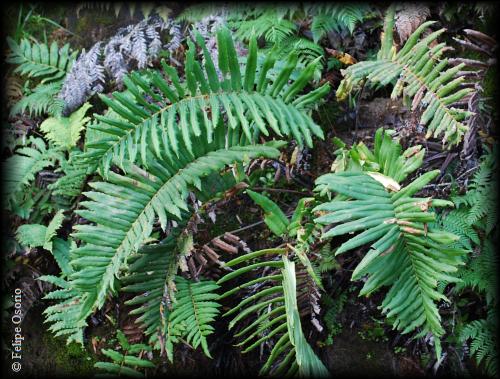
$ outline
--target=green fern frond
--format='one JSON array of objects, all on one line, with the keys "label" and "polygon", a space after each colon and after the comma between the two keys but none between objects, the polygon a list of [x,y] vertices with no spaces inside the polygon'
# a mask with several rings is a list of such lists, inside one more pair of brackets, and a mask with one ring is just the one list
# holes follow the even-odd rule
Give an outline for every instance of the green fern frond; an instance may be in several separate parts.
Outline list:
[{"label": "green fern frond", "polygon": [[122,376],[143,378],[145,376],[136,368],[156,368],[155,364],[148,360],[137,357],[136,355],[144,351],[149,351],[152,349],[148,346],[143,344],[130,344],[124,334],[121,330],[117,330],[117,338],[124,354],[110,349],[102,349],[101,351],[104,355],[112,360],[112,362],[96,362],[94,366],[112,376]]},{"label": "green fern frond", "polygon": [[92,167],[87,166],[86,164],[82,164],[81,157],[84,153],[79,150],[72,150],[69,155],[69,159],[61,161],[60,166],[56,171],[57,172],[63,171],[64,175],[48,186],[54,195],[59,195],[72,198],[80,195],[85,181],[87,177],[92,171]]},{"label": "green fern frond", "polygon": [[496,377],[498,370],[498,356],[496,335],[496,322],[495,317],[488,317],[487,319],[475,320],[465,325],[460,332],[460,340],[463,341],[472,340],[470,346],[470,355],[474,357],[479,366],[482,362],[487,374],[492,377]]},{"label": "green fern frond", "polygon": [[142,163],[146,164],[146,146],[150,146],[158,157],[162,151],[172,157],[179,155],[179,145],[182,140],[190,154],[193,148],[192,139],[205,131],[209,144],[213,139],[213,135],[221,117],[226,117],[232,130],[241,130],[249,141],[255,142],[260,134],[268,136],[272,129],[279,137],[284,135],[295,138],[301,144],[305,141],[308,146],[312,146],[312,135],[323,138],[323,132],[305,112],[305,108],[325,95],[327,84],[318,91],[301,96],[297,96],[313,76],[318,62],[311,62],[290,85],[285,87],[294,67],[285,67],[272,84],[267,76],[268,72],[275,64],[277,58],[276,51],[269,52],[257,76],[257,48],[255,39],[251,42],[244,75],[242,75],[233,43],[228,31],[224,29],[218,33],[219,67],[224,77],[222,81],[218,78],[213,61],[201,38],[197,40],[203,51],[205,63],[201,65],[195,58],[195,46],[189,42],[185,71],[187,75],[185,82],[181,82],[173,67],[163,66],[165,72],[170,78],[172,85],[167,83],[156,71],[147,71],[148,79],[135,73],[123,80],[128,89],[126,93],[114,93],[114,99],[100,98],[122,118],[118,120],[96,115],[99,124],[91,128],[106,134],[106,138],[87,144],[89,159],[100,161],[104,172],[108,171],[113,158],[117,156],[119,165],[125,158],[134,161],[140,157]]},{"label": "green fern frond", "polygon": [[49,46],[42,43],[32,43],[26,39],[22,39],[19,45],[12,39],[8,37],[7,41],[11,51],[6,60],[9,63],[18,65],[14,71],[32,78],[40,79],[41,84],[61,81],[70,69],[78,52],[70,53],[70,47],[68,43],[59,49],[55,41]]},{"label": "green fern frond", "polygon": [[480,253],[476,256],[471,257],[469,264],[461,270],[459,272],[457,276],[461,279],[461,282],[457,283],[454,289],[459,292],[466,288],[470,288],[486,295],[487,304],[494,304],[497,297],[496,293],[498,284],[497,275],[497,267],[498,261],[494,246],[494,242],[490,239],[486,239],[483,244]]},{"label": "green fern frond", "polygon": [[53,291],[46,295],[43,299],[50,300],[57,300],[57,304],[47,307],[44,311],[45,319],[44,323],[52,323],[48,330],[53,332],[55,336],[65,336],[68,344],[73,341],[83,345],[83,329],[87,326],[86,321],[79,318],[84,299],[79,291],[72,289],[70,283],[61,278],[49,276],[43,276],[38,279],[57,285],[61,289]]},{"label": "green fern frond", "polygon": [[424,23],[413,33],[399,52],[380,56],[377,60],[360,62],[349,67],[343,72],[344,77],[337,91],[337,99],[344,99],[360,82],[364,80],[384,86],[390,83],[395,83],[391,96],[394,100],[403,94],[405,98],[412,99],[412,109],[416,109],[420,105],[424,110],[419,123],[427,127],[426,138],[443,136],[443,143],[458,144],[462,139],[467,127],[462,121],[472,114],[468,111],[452,106],[468,94],[474,89],[468,88],[459,89],[465,78],[454,76],[463,68],[463,64],[446,69],[449,60],[440,58],[446,49],[445,43],[439,43],[432,47],[429,45],[443,33],[445,29],[441,29],[430,34],[424,38],[420,38],[425,29],[436,22],[430,21]]},{"label": "green fern frond", "polygon": [[381,305],[382,312],[388,317],[394,317],[393,326],[404,334],[412,331],[419,327],[423,330],[419,334],[430,332],[438,338],[444,334],[436,302],[440,300],[448,301],[444,295],[436,291],[438,281],[457,281],[451,274],[457,271],[457,266],[463,264],[462,259],[465,251],[447,246],[458,238],[450,233],[428,227],[426,224],[434,221],[436,214],[425,211],[430,207],[451,206],[451,202],[441,200],[417,198],[411,197],[440,173],[438,169],[427,173],[416,179],[404,188],[391,192],[383,186],[384,181],[378,176],[362,172],[343,172],[323,175],[316,180],[316,191],[323,193],[338,193],[351,200],[334,199],[319,205],[313,210],[322,214],[314,222],[323,225],[337,225],[322,234],[324,239],[359,231],[363,232],[343,243],[336,251],[336,255],[372,242],[371,248],[353,272],[352,280],[357,280],[366,275],[369,275],[360,293],[367,296],[383,286],[391,287]]},{"label": "green fern frond", "polygon": [[62,158],[61,152],[57,149],[47,147],[44,141],[40,138],[29,137],[30,145],[17,149],[14,155],[10,157],[4,162],[2,167],[4,175],[4,186],[3,190],[4,206],[8,206],[8,202],[17,194],[21,192],[35,180],[35,175],[40,171],[47,167],[54,165],[56,161],[61,160]]},{"label": "green fern frond", "polygon": [[55,146],[59,146],[66,149],[74,147],[80,138],[80,132],[84,129],[85,125],[91,118],[84,115],[91,106],[89,103],[85,103],[68,117],[50,117],[44,120],[40,125],[40,129],[48,140],[53,142]]},{"label": "green fern frond", "polygon": [[364,4],[349,4],[343,3],[341,4],[318,4],[306,5],[305,7],[308,13],[312,14],[311,30],[313,34],[313,38],[315,42],[319,41],[324,35],[331,31],[341,32],[343,30],[348,30],[352,34],[357,24],[363,21],[370,9],[368,5]]},{"label": "green fern frond", "polygon": [[30,94],[23,97],[16,103],[12,107],[10,111],[10,116],[23,113],[26,111],[32,116],[40,116],[45,113],[56,116],[61,115],[64,103],[61,99],[56,98],[61,88],[61,82],[55,82],[36,86]]},{"label": "green fern frond", "polygon": [[177,290],[176,299],[169,317],[170,328],[175,329],[177,325],[184,325],[183,332],[181,337],[185,337],[187,342],[191,344],[195,350],[200,344],[206,356],[211,358],[206,337],[214,332],[214,328],[210,325],[219,313],[220,304],[216,302],[219,296],[214,291],[220,287],[215,282],[206,280],[198,282],[190,281],[178,276],[175,281],[175,285]]},{"label": "green fern frond", "polygon": [[[218,141],[207,144],[203,138],[193,146],[193,156],[186,153],[180,159],[162,162],[151,159],[146,171],[130,163],[124,163],[129,176],[123,176],[113,172],[108,172],[108,182],[94,182],[89,185],[96,190],[84,194],[93,201],[85,201],[80,204],[86,208],[76,212],[96,225],[77,225],[74,236],[87,244],[74,251],[75,258],[72,262],[73,266],[78,269],[73,276],[73,283],[81,290],[91,293],[86,313],[95,305],[102,306],[109,290],[113,288],[114,279],[131,253],[136,251],[151,232],[154,219],[158,216],[161,226],[165,229],[168,219],[181,217],[181,210],[187,211],[186,199],[190,188],[200,188],[201,178],[222,169],[229,164],[259,157],[278,157],[280,143],[269,143],[265,145],[237,146],[224,147],[225,141],[217,137]],[[108,214],[113,214],[114,218],[110,219]],[[219,134],[223,129],[218,129]],[[222,148],[217,145],[222,143]]]},{"label": "green fern frond", "polygon": [[[227,268],[242,263],[246,264],[218,280],[218,285],[226,282],[257,268],[265,267],[274,271],[269,274],[247,282],[224,293],[219,299],[232,295],[238,291],[256,284],[264,285],[261,290],[243,300],[236,306],[230,309],[224,316],[236,314],[229,325],[230,330],[239,322],[255,313],[258,317],[234,336],[245,339],[237,345],[245,347],[243,353],[251,351],[258,347],[262,342],[275,340],[274,345],[266,362],[260,370],[260,375],[291,375],[296,374],[307,377],[324,377],[329,375],[328,371],[306,340],[302,331],[297,302],[295,264],[289,261],[285,255],[286,249],[268,249],[250,253],[236,258],[226,263]],[[255,258],[260,258],[261,262],[251,263]],[[261,260],[268,255],[270,260]]]}]

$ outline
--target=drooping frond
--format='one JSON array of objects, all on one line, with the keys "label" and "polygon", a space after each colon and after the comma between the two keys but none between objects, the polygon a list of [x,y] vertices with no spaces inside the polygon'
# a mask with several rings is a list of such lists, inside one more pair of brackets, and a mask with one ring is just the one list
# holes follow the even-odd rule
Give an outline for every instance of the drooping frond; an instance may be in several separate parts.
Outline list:
[{"label": "drooping frond", "polygon": [[[361,291],[361,295],[368,295],[385,285],[391,287],[381,305],[382,311],[388,317],[393,317],[393,326],[405,334],[421,327],[421,333],[432,332],[438,339],[444,332],[436,302],[442,300],[448,301],[444,295],[436,291],[438,281],[456,281],[452,274],[462,262],[463,250],[447,246],[458,238],[450,233],[428,227],[427,224],[435,220],[435,214],[427,211],[429,207],[450,206],[452,202],[436,199],[414,198],[413,195],[440,173],[438,169],[424,174],[403,188],[386,188],[380,174],[374,175],[369,172],[342,172],[324,175],[316,180],[316,192],[341,194],[351,200],[334,199],[317,206],[314,210],[322,215],[314,220],[321,225],[336,225],[323,233],[322,238],[329,238],[354,232],[363,232],[343,243],[336,251],[336,255],[370,243],[370,249],[355,269],[351,280],[357,280],[366,275],[367,279]],[[439,357],[440,351],[438,341],[436,341],[436,352]]]},{"label": "drooping frond", "polygon": [[285,87],[296,63],[285,67],[278,75],[277,79],[271,83],[267,75],[276,62],[276,52],[270,52],[257,73],[257,48],[255,39],[251,42],[244,75],[242,75],[233,43],[228,31],[223,29],[218,35],[219,67],[223,75],[223,81],[219,79],[209,52],[205,49],[203,40],[199,38],[198,42],[202,48],[205,62],[202,66],[195,58],[195,46],[189,42],[185,71],[187,75],[185,82],[181,82],[175,69],[164,65],[164,70],[173,84],[169,84],[157,71],[146,72],[146,78],[136,73],[124,78],[127,91],[123,93],[114,93],[114,98],[101,97],[103,101],[120,116],[119,120],[96,116],[99,124],[91,128],[104,132],[107,137],[87,145],[90,159],[100,161],[105,173],[109,170],[113,157],[118,157],[119,163],[125,159],[133,161],[140,157],[144,164],[146,146],[152,146],[154,152],[165,151],[170,155],[179,155],[179,144],[182,140],[188,151],[192,151],[194,137],[206,132],[208,142],[212,141],[214,131],[222,117],[226,118],[232,130],[241,129],[249,141],[256,141],[258,134],[269,135],[271,130],[279,136],[287,135],[294,138],[301,144],[305,141],[309,147],[312,143],[312,135],[323,137],[322,131],[302,109],[315,102],[325,95],[328,84],[308,94],[296,97],[313,76],[317,63],[312,61],[291,84]]},{"label": "drooping frond", "polygon": [[[258,291],[242,300],[239,304],[229,310],[223,316],[235,315],[229,325],[230,330],[243,319],[256,315],[248,325],[234,334],[243,340],[237,345],[244,347],[243,353],[249,352],[258,347],[261,343],[275,341],[266,363],[259,372],[263,375],[295,375],[309,377],[321,377],[328,376],[328,371],[306,340],[302,331],[297,302],[295,264],[289,261],[285,254],[285,249],[269,249],[245,254],[225,263],[228,268],[245,262],[245,265],[226,275],[217,282],[221,284],[240,276],[254,269],[266,267],[270,272],[253,280],[244,283],[224,293],[220,300],[243,289],[248,289],[257,284],[260,286]],[[271,260],[262,260],[266,255]],[[250,263],[257,258],[261,258],[255,263]]]},{"label": "drooping frond", "polygon": [[39,278],[57,285],[62,289],[52,291],[43,298],[49,300],[57,300],[57,304],[47,307],[44,311],[45,317],[45,322],[50,323],[49,331],[53,332],[55,336],[65,336],[68,344],[73,341],[83,345],[83,329],[87,326],[86,321],[79,318],[81,311],[83,301],[81,292],[71,289],[70,284],[63,279],[57,278],[61,281],[51,281],[48,276]]},{"label": "drooping frond", "polygon": [[[220,304],[216,302],[219,296],[214,291],[220,287],[212,281],[205,280],[197,282],[188,280],[178,275],[175,281],[175,285],[177,290],[174,304],[168,320],[169,328],[176,330],[182,330],[178,337],[183,338],[196,349],[200,344],[206,356],[211,357],[208,347],[207,336],[213,333],[214,329],[211,324],[219,313]],[[183,328],[179,328],[180,324]]]},{"label": "drooping frond", "polygon": [[[80,204],[86,208],[77,211],[81,216],[98,225],[77,225],[75,237],[87,243],[74,251],[75,258],[72,263],[76,270],[73,283],[81,290],[90,293],[86,313],[95,306],[102,307],[109,290],[113,289],[114,279],[131,253],[136,251],[150,234],[154,222],[157,216],[163,229],[172,217],[179,218],[182,210],[187,211],[186,199],[191,188],[200,188],[202,178],[213,172],[219,171],[230,164],[258,157],[266,157],[270,158],[279,156],[279,143],[269,143],[265,145],[237,146],[225,147],[225,143],[218,140],[206,145],[203,138],[193,146],[193,155],[188,154],[185,148],[181,150],[184,154],[178,159],[163,161],[150,160],[147,171],[127,162],[123,163],[129,175],[125,176],[109,171],[107,182],[94,182],[89,185],[95,190],[84,194],[93,201],[85,201]],[[113,214],[113,219],[108,218]]]},{"label": "drooping frond", "polygon": [[[440,58],[447,49],[445,42],[431,45],[446,29],[441,29],[421,38],[422,33],[435,21],[430,21],[424,23],[416,29],[399,52],[390,51],[379,54],[377,60],[360,62],[349,67],[343,71],[344,77],[337,91],[337,99],[343,99],[363,80],[382,85],[394,84],[391,98],[395,99],[402,95],[406,98],[411,100],[411,108],[414,110],[420,107],[423,111],[420,121],[421,125],[428,127],[426,138],[443,136],[443,143],[458,144],[462,139],[467,127],[462,121],[471,113],[453,106],[474,90],[470,88],[460,88],[465,78],[462,76],[456,77],[457,73],[463,68],[463,64],[448,68],[448,60]],[[383,46],[392,46],[392,39],[389,44],[384,41]]]}]

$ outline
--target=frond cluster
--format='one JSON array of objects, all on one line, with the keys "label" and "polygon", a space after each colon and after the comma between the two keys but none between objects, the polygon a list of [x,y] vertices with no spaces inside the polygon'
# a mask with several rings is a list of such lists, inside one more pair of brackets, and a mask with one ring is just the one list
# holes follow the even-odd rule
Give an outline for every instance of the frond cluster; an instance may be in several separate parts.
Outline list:
[{"label": "frond cluster", "polygon": [[[402,189],[398,183],[410,173],[402,170],[404,161],[398,160],[399,154],[393,156],[393,151],[401,151],[401,146],[379,132],[375,144],[375,154],[370,154],[379,165],[383,163],[380,172],[352,170],[323,175],[316,180],[316,191],[324,195],[338,194],[330,201],[326,201],[314,208],[319,216],[314,220],[318,224],[328,226],[322,236],[323,240],[354,232],[361,232],[340,245],[336,251],[336,255],[371,243],[370,248],[353,272],[352,281],[367,277],[360,294],[369,295],[383,286],[391,287],[381,305],[382,312],[391,319],[395,328],[406,334],[420,327],[420,336],[430,332],[437,338],[445,334],[436,302],[449,300],[436,290],[438,281],[456,282],[455,272],[458,266],[463,264],[464,250],[449,246],[459,237],[428,225],[435,220],[435,214],[428,211],[430,207],[452,206],[450,201],[427,198],[414,198],[414,194],[439,174],[439,169],[424,174]],[[436,339],[436,354],[440,356],[440,344]],[[412,165],[412,172],[422,163],[420,157],[420,163]]]},{"label": "frond cluster", "polygon": [[[390,84],[395,84],[390,98],[395,99],[402,95],[410,101],[412,111],[419,108],[423,110],[419,123],[427,128],[426,138],[443,136],[443,143],[454,145],[460,143],[467,128],[463,121],[472,114],[456,105],[474,90],[470,88],[460,88],[466,77],[457,75],[465,64],[460,64],[453,67],[448,67],[448,60],[441,57],[447,49],[445,42],[431,45],[446,29],[441,29],[431,33],[427,37],[420,38],[422,34],[435,21],[428,21],[419,26],[408,39],[399,52],[381,50],[376,60],[360,62],[349,67],[343,71],[344,78],[337,91],[337,99],[343,99],[363,80],[382,86]],[[390,44],[384,43],[385,46],[392,46],[392,40]],[[392,36],[392,31],[386,35]]]}]

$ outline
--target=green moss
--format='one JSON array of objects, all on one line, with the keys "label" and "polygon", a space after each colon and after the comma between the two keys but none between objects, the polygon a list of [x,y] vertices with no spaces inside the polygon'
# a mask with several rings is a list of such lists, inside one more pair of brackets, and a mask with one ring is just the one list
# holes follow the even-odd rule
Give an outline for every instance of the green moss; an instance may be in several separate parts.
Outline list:
[{"label": "green moss", "polygon": [[42,341],[46,349],[51,352],[55,366],[54,374],[57,376],[69,376],[73,375],[84,376],[91,376],[95,373],[94,364],[96,361],[95,357],[91,354],[82,346],[74,342],[68,345],[65,342],[63,338],[55,337],[49,332],[44,332],[42,339]]}]

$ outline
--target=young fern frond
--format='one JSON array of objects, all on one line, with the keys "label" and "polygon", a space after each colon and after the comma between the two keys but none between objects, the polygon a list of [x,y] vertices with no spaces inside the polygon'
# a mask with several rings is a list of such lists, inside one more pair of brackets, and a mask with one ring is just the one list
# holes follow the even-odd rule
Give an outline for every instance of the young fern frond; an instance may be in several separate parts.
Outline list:
[{"label": "young fern frond", "polygon": [[401,50],[396,53],[381,54],[376,60],[360,62],[349,67],[343,71],[344,77],[337,91],[337,99],[343,99],[363,80],[384,86],[395,82],[390,98],[395,99],[402,95],[406,98],[411,100],[411,107],[414,111],[418,106],[424,110],[420,119],[420,124],[427,127],[426,138],[443,136],[443,143],[454,145],[459,144],[467,128],[463,121],[472,114],[467,111],[453,106],[474,90],[470,88],[460,88],[466,77],[456,77],[457,73],[463,68],[463,64],[448,68],[448,60],[441,58],[443,52],[447,50],[446,43],[439,43],[432,47],[429,45],[443,33],[445,29],[441,29],[421,38],[422,33],[435,21],[429,21],[424,23],[410,36]]},{"label": "young fern frond", "polygon": [[290,85],[285,87],[295,65],[285,67],[271,84],[267,74],[275,64],[277,56],[275,51],[269,52],[257,76],[257,48],[255,39],[251,42],[244,75],[240,69],[236,51],[228,31],[223,29],[218,34],[219,67],[223,75],[222,81],[217,75],[214,63],[201,37],[197,39],[205,57],[203,66],[195,58],[195,46],[190,43],[186,58],[186,79],[182,83],[173,67],[162,66],[173,84],[167,83],[157,71],[146,71],[146,79],[135,72],[123,80],[128,90],[123,93],[115,93],[113,99],[102,97],[103,102],[121,116],[119,120],[96,116],[100,123],[92,127],[107,136],[87,145],[89,159],[100,162],[104,172],[108,171],[114,157],[118,157],[118,164],[126,159],[134,161],[140,156],[142,164],[146,163],[146,146],[152,146],[157,156],[161,150],[172,156],[179,156],[179,145],[182,140],[188,152],[192,152],[193,146],[192,139],[204,131],[209,144],[213,139],[214,131],[222,118],[227,117],[230,128],[242,130],[248,140],[254,142],[260,134],[268,136],[271,130],[279,136],[293,137],[301,144],[305,141],[308,146],[312,146],[312,135],[323,138],[323,132],[304,111],[308,105],[314,103],[326,94],[327,84],[316,91],[301,96],[297,95],[312,78],[317,62],[311,62]]},{"label": "young fern frond", "polygon": [[93,366],[106,372],[111,376],[123,376],[141,378],[145,376],[136,368],[154,368],[156,367],[154,363],[136,356],[135,355],[143,351],[152,351],[149,346],[142,344],[130,344],[125,335],[121,330],[117,330],[117,337],[123,353],[110,349],[102,349],[101,352],[106,356],[112,360],[112,362],[97,362]]},{"label": "young fern frond", "polygon": [[[219,299],[235,294],[239,290],[258,284],[262,289],[244,300],[224,314],[224,316],[235,315],[229,325],[229,329],[233,328],[236,324],[256,313],[258,317],[234,336],[244,339],[238,345],[244,347],[243,353],[251,351],[259,346],[262,342],[276,340],[268,358],[266,362],[260,371],[260,375],[295,375],[310,377],[324,377],[329,375],[327,370],[306,340],[302,331],[297,302],[295,264],[289,261],[285,255],[286,249],[268,249],[250,253],[236,258],[226,263],[227,268],[244,263],[245,265],[219,279],[218,284],[226,282],[257,268],[265,267],[272,270],[269,274],[247,282],[224,293]],[[274,258],[266,261],[261,258],[267,255]],[[250,263],[256,258],[260,258],[260,262]]]}]

